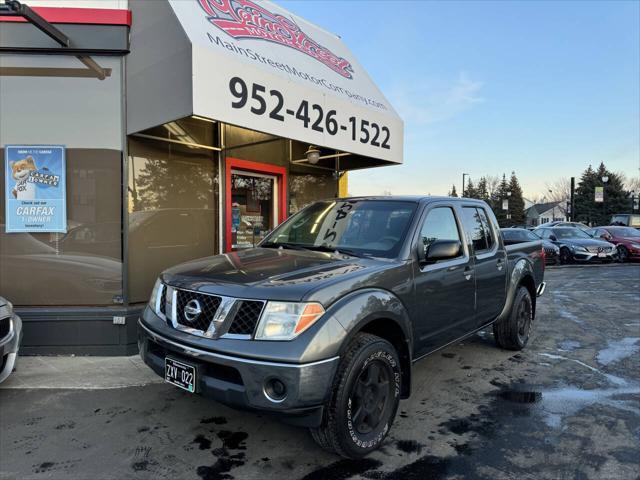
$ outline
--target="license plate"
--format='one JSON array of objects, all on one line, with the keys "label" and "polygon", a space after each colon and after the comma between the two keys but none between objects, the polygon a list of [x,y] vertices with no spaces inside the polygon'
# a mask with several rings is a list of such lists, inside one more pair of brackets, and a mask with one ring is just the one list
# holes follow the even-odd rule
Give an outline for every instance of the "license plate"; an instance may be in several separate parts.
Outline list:
[{"label": "license plate", "polygon": [[195,393],[196,377],[196,366],[186,364],[168,357],[165,357],[165,381],[179,387],[192,393]]},{"label": "license plate", "polygon": [[602,252],[599,252],[598,255],[598,257],[605,257],[607,256],[606,253]]}]

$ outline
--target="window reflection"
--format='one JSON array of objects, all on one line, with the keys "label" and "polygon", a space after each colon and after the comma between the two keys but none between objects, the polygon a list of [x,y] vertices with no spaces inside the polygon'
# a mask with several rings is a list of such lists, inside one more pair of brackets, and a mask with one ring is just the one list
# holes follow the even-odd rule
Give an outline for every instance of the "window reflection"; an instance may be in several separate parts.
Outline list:
[{"label": "window reflection", "polygon": [[59,305],[109,305],[120,302],[122,297],[121,200],[119,193],[121,186],[121,155],[120,151],[89,149],[68,149],[66,153],[67,161],[67,202],[68,230],[66,234],[50,233],[5,233],[4,181],[0,188],[0,292],[18,306]]},{"label": "window reflection", "polygon": [[289,189],[290,193],[289,210],[290,214],[296,213],[303,208],[316,201],[336,198],[338,191],[338,182],[332,175],[320,174],[297,173],[292,171],[289,178]]},{"label": "window reflection", "polygon": [[158,141],[137,139],[130,139],[129,184],[128,188],[129,194],[129,275],[130,281],[129,294],[131,302],[143,302],[147,300],[158,274],[166,268],[192,259],[213,255],[217,252],[217,201],[218,189],[217,164],[212,151]]}]

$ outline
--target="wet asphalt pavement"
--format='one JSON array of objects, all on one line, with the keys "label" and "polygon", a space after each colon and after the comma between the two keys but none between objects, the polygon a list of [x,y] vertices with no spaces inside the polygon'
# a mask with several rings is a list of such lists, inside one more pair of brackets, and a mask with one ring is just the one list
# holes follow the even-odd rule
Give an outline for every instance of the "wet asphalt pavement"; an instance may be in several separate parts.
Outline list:
[{"label": "wet asphalt pavement", "polygon": [[638,479],[640,474],[640,266],[606,266],[555,268],[546,270],[547,290],[539,304],[533,339],[526,350],[520,353],[497,350],[489,331],[435,354],[414,366],[414,388],[412,398],[400,404],[399,413],[383,448],[362,461],[343,460],[319,450],[304,430],[284,425],[264,416],[239,412],[163,384],[97,390],[23,389],[0,389],[0,478],[141,479],[346,479]]}]

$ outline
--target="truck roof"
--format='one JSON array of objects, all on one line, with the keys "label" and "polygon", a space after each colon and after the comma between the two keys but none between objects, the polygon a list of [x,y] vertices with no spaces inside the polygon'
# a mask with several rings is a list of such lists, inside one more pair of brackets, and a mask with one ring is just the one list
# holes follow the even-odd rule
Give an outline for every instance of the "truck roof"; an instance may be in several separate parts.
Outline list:
[{"label": "truck roof", "polygon": [[370,200],[397,201],[421,203],[427,203],[433,201],[440,201],[444,200],[449,201],[459,201],[483,203],[483,201],[477,199],[461,197],[436,196],[422,195],[396,195],[390,196],[381,195],[377,196],[355,196],[339,198],[338,201],[353,201]]}]

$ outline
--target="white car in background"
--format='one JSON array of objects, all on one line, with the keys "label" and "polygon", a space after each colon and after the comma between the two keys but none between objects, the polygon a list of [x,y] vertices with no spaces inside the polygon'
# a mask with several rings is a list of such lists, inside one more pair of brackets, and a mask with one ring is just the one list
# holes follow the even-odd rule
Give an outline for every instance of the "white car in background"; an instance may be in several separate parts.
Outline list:
[{"label": "white car in background", "polygon": [[14,369],[22,334],[22,320],[14,313],[12,304],[4,298],[0,296],[0,383],[4,381],[11,373]]}]

